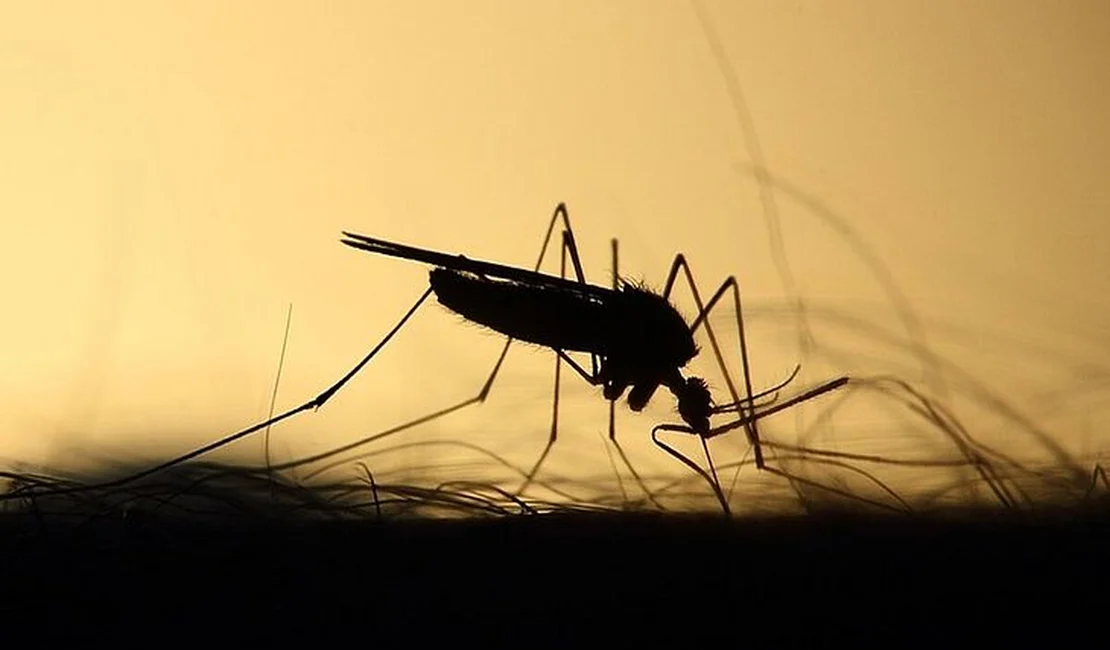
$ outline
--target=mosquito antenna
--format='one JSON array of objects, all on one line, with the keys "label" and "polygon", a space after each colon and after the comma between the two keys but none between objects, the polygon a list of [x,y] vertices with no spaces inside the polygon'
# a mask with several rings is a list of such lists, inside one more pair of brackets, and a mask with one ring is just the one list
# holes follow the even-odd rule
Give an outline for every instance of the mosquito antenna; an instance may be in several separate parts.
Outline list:
[{"label": "mosquito antenna", "polygon": [[778,392],[792,382],[800,372],[801,365],[797,363],[790,375],[780,383],[773,386],[758,393],[754,394],[738,403],[732,403],[714,406],[712,410],[713,413],[721,413],[730,411],[740,409],[742,404],[746,405],[752,408],[756,406],[755,402],[768,396],[771,396],[771,403],[778,399]]}]

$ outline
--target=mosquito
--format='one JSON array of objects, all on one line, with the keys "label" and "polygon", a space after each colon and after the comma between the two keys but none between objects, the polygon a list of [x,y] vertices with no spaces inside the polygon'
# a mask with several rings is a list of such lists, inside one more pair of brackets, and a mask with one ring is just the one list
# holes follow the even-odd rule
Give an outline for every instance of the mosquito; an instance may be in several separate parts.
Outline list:
[{"label": "mosquito", "polygon": [[[549,348],[556,353],[555,383],[550,437],[521,489],[530,482],[557,441],[561,365],[565,363],[590,385],[602,387],[602,394],[609,403],[609,437],[615,444],[614,405],[627,392],[627,404],[632,411],[642,411],[662,385],[676,400],[678,413],[686,425],[664,425],[662,430],[692,433],[705,440],[742,426],[746,428],[758,468],[764,468],[756,422],[761,417],[844,384],[843,378],[761,414],[754,413],[755,401],[782,388],[794,378],[798,369],[783,383],[758,395],[752,392],[741,314],[739,284],[730,276],[707,302],[703,303],[687,261],[681,253],[674,258],[662,294],[619,277],[616,240],[612,240],[612,282],[608,288],[587,283],[565,203],[559,203],[549,221],[537,262],[531,270],[405,245],[344,231],[341,243],[363,251],[430,264],[429,286],[413,311],[434,292],[440,304],[467,319],[507,336],[502,352],[477,399],[484,400],[513,339]],[[735,302],[746,395],[742,398],[732,380],[707,316],[730,289]],[[704,327],[731,394],[731,402],[715,405],[706,382],[700,377],[683,375],[683,368],[700,352],[693,336]],[[689,325],[669,300],[680,271],[685,275],[699,312]],[[540,273],[555,227],[562,222],[560,276]],[[741,412],[741,418],[716,428],[710,426],[710,417],[727,412]],[[590,354],[589,371],[569,355],[572,351]],[[689,465],[693,464],[659,440],[652,431],[656,444]],[[703,474],[722,498],[716,477]],[[566,278],[568,257],[575,277]]]}]

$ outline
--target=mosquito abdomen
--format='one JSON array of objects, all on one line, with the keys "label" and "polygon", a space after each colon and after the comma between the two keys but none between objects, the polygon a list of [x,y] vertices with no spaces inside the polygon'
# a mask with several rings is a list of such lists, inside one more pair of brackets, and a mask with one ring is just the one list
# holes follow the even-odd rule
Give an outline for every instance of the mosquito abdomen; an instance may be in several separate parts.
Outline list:
[{"label": "mosquito abdomen", "polygon": [[516,339],[563,350],[605,354],[610,335],[606,328],[603,305],[586,295],[549,287],[532,287],[508,280],[494,279],[437,267],[430,272],[430,284],[441,304],[469,320]]}]

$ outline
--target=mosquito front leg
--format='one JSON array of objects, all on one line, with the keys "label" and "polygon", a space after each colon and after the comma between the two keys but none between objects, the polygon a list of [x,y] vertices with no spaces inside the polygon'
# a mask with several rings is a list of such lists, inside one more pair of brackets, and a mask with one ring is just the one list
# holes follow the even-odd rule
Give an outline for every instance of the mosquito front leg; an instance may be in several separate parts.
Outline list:
[{"label": "mosquito front leg", "polygon": [[[682,254],[677,254],[672,264],[663,293],[668,299],[681,269],[686,280],[699,313],[690,327],[691,333],[695,333],[699,327],[704,326],[716,360],[725,379],[731,398],[745,423],[745,430],[749,442],[752,446],[756,467],[764,469],[764,462],[757,425],[757,419],[751,418],[750,406],[753,394],[742,312],[742,307],[738,282],[732,275],[724,281],[707,303],[703,303],[701,296],[686,259]],[[730,288],[735,308],[741,360],[744,378],[745,397],[742,399],[731,377],[716,337],[708,318],[710,312]]]}]

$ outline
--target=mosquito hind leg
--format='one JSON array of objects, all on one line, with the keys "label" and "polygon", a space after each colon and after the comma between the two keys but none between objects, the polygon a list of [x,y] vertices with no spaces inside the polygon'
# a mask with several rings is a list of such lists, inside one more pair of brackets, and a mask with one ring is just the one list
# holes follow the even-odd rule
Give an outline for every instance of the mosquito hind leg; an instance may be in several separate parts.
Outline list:
[{"label": "mosquito hind leg", "polygon": [[[431,289],[428,287],[394,326],[364,358],[335,383],[314,398],[300,405],[259,423],[147,469],[121,478],[89,486],[51,490],[51,494],[75,493],[85,490],[117,488],[166,470],[216,450],[310,409],[319,409],[362,369],[404,326],[431,294]],[[6,495],[1,495],[0,502],[5,500]]]}]

